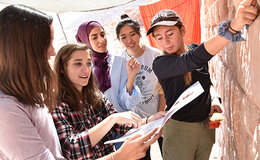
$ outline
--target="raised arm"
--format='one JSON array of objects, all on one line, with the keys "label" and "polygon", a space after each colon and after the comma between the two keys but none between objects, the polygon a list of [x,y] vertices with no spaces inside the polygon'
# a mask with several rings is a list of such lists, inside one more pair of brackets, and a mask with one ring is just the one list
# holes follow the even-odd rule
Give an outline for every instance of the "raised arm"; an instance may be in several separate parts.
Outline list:
[{"label": "raised arm", "polygon": [[140,68],[140,62],[139,62],[133,57],[131,57],[131,59],[127,61],[127,71],[128,75],[126,87],[127,92],[131,95],[133,91],[134,87],[134,80],[136,75]]},{"label": "raised arm", "polygon": [[138,104],[141,98],[141,93],[139,87],[134,84],[134,80],[136,75],[139,70],[140,66],[140,64],[136,59],[132,58],[126,62],[125,58],[122,63],[123,63],[121,72],[121,76],[120,80],[118,97],[117,98],[119,106],[125,111],[127,111],[137,104]]},{"label": "raised arm", "polygon": [[166,101],[164,92],[161,86],[160,85],[159,96],[158,111],[165,111],[166,107]]},{"label": "raised arm", "polygon": [[[241,2],[238,8],[234,19],[231,21],[230,26],[227,30],[233,34],[237,33],[234,31],[241,31],[246,24],[248,25],[252,24],[256,17],[258,12],[257,8],[253,6],[255,6],[257,1],[255,0],[245,0]],[[205,49],[212,55],[215,55],[229,43],[229,42],[230,41],[225,38],[218,35],[217,35],[212,38],[204,42]]]}]

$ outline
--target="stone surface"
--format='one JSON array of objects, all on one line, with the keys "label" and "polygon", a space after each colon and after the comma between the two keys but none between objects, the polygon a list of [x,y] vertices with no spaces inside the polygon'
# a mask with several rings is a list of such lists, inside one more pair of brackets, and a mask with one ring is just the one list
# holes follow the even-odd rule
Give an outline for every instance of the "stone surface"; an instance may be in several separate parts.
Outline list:
[{"label": "stone surface", "polygon": [[[260,135],[260,57],[259,49],[260,51],[260,31],[259,26],[260,20],[259,16],[249,28],[246,35],[247,41],[239,43],[230,43],[216,56],[209,62],[210,71],[213,84],[217,87],[217,92],[222,96],[225,120],[222,123],[219,129],[217,129],[217,143],[220,147],[218,159],[243,160],[255,160],[260,159],[260,143],[259,139]],[[233,18],[236,10],[241,0],[218,0],[214,1],[202,0],[201,21],[207,19],[202,26],[202,40],[205,40],[211,37],[217,31],[217,25],[220,21]],[[260,4],[260,0],[258,0],[258,5]]]}]

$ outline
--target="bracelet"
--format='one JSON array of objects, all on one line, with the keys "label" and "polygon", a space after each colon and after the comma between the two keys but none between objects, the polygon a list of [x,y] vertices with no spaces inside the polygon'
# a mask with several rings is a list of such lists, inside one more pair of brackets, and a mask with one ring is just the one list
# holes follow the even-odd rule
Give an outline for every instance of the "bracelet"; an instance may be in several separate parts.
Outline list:
[{"label": "bracelet", "polygon": [[[238,42],[246,40],[242,37],[242,35],[241,31],[237,31],[233,30],[230,26],[231,21],[229,18],[229,20],[222,22],[218,25],[218,35],[225,38],[225,39],[229,40],[233,42]],[[236,32],[236,34],[232,34],[232,33],[228,31],[228,27],[229,28],[235,32]]]},{"label": "bracelet", "polygon": [[148,122],[148,120],[150,116],[149,115],[146,119],[146,125]]},{"label": "bracelet", "polygon": [[234,30],[230,25],[229,27],[233,32],[238,33],[240,31]]},{"label": "bracelet", "polygon": [[111,156],[112,160],[115,160],[113,153],[111,153]]}]

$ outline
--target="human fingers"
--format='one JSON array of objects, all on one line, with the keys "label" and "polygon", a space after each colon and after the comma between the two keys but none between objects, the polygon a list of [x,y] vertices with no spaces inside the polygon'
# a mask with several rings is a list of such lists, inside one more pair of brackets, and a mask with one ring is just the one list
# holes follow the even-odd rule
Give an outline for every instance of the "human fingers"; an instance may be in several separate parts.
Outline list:
[{"label": "human fingers", "polygon": [[138,138],[142,137],[142,135],[141,134],[138,134],[134,135],[126,140],[125,143],[128,143],[132,141],[137,140],[138,142]]},{"label": "human fingers", "polygon": [[135,121],[132,117],[130,110],[129,112],[125,112],[117,113],[112,114],[113,118],[114,116],[115,123],[122,124],[124,124],[131,127],[133,125],[137,126],[136,125],[136,122]]},{"label": "human fingers", "polygon": [[134,58],[133,63],[132,67],[135,68],[139,68],[140,66],[140,62],[138,60],[135,59]]},{"label": "human fingers", "polygon": [[249,24],[253,23],[254,19],[255,21],[256,15],[249,13],[245,13],[244,18],[246,20],[244,20],[246,24]]},{"label": "human fingers", "polygon": [[165,111],[160,111],[156,113],[149,118],[149,122],[159,119],[165,116],[167,112]]},{"label": "human fingers", "polygon": [[132,66],[134,62],[135,58],[133,57],[131,57],[127,62],[128,65]]},{"label": "human fingers", "polygon": [[246,6],[251,6],[252,4],[252,6],[256,5],[256,0],[245,0],[243,1],[239,4]]},{"label": "human fingers", "polygon": [[211,105],[211,109],[209,115],[211,116],[215,113],[222,113],[222,111],[221,107],[217,105],[213,105],[212,107]]},{"label": "human fingers", "polygon": [[123,124],[121,123],[126,124],[129,126],[134,126],[132,127],[137,128],[141,126],[142,121],[141,117],[137,114],[133,112],[129,111],[128,112],[120,113],[120,118],[116,119],[119,121],[116,123]]},{"label": "human fingers", "polygon": [[258,13],[258,8],[253,6],[243,6],[242,5],[243,9],[242,11],[254,14],[255,15],[259,14]]},{"label": "human fingers", "polygon": [[124,158],[126,160],[132,160],[141,158],[145,156],[145,154],[144,147],[142,143],[140,143],[138,139],[143,136],[140,134],[136,134],[138,135],[135,135],[127,139],[122,145],[117,152],[122,153],[123,156],[121,157]]},{"label": "human fingers", "polygon": [[241,9],[242,10],[241,13],[242,18],[244,18],[246,20],[253,20],[251,21],[255,20],[258,14],[258,9],[255,7],[250,6],[246,6]]},{"label": "human fingers", "polygon": [[258,9],[255,7],[249,6],[251,5],[246,5],[240,4],[236,13],[236,15],[232,22],[231,22],[230,26],[234,29],[238,31],[242,29],[243,29],[243,28],[246,24],[250,25],[252,22],[253,24],[253,22],[256,17],[258,13]]},{"label": "human fingers", "polygon": [[209,116],[212,116],[215,111],[213,106],[212,105],[210,111]]},{"label": "human fingers", "polygon": [[244,6],[245,5],[241,5],[239,8],[241,9],[240,16],[242,20],[243,20],[245,24],[250,24],[254,21],[257,16],[258,12],[258,9],[257,8],[250,5]]},{"label": "human fingers", "polygon": [[[163,132],[162,128],[159,133],[155,135],[151,138],[145,142],[146,147],[149,147],[151,145],[162,135]],[[156,131],[157,131],[157,130],[156,129]]]},{"label": "human fingers", "polygon": [[126,126],[131,127],[133,126],[133,123],[125,123]]},{"label": "human fingers", "polygon": [[140,116],[137,114],[131,111],[130,112],[131,116],[132,116],[139,121],[141,121],[142,120]]},{"label": "human fingers", "polygon": [[161,118],[162,117],[164,117],[165,116],[167,112],[165,111],[160,111],[155,114],[156,115]]},{"label": "human fingers", "polygon": [[142,123],[142,118],[137,114],[133,112],[131,114],[132,118],[136,121],[137,127],[140,127]]},{"label": "human fingers", "polygon": [[216,111],[218,113],[222,113],[223,112],[220,106],[217,106]]},{"label": "human fingers", "polygon": [[150,131],[146,133],[141,137],[140,137],[137,139],[135,139],[141,143],[144,143],[150,139],[151,139],[151,137],[155,135],[155,132],[160,128],[158,127],[155,128]]},{"label": "human fingers", "polygon": [[252,4],[250,5],[255,7],[257,3],[257,0],[254,0],[250,3]]},{"label": "human fingers", "polygon": [[216,105],[214,107],[214,113],[222,113],[222,110],[220,106]]}]

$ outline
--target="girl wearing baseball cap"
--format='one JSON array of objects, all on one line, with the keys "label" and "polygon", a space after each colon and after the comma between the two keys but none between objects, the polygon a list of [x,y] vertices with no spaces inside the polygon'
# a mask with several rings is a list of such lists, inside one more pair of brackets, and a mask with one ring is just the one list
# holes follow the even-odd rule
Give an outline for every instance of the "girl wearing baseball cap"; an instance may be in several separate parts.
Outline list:
[{"label": "girl wearing baseball cap", "polygon": [[208,123],[208,117],[215,112],[222,112],[221,108],[216,103],[216,98],[210,94],[211,85],[210,76],[208,70],[208,61],[231,41],[235,42],[244,40],[241,35],[241,30],[245,25],[249,25],[253,22],[257,15],[257,8],[250,6],[251,2],[255,6],[256,1],[246,0],[240,3],[234,20],[229,20],[219,24],[218,34],[212,38],[199,45],[195,44],[185,45],[183,38],[185,35],[186,30],[180,17],[175,11],[166,9],[159,12],[154,16],[151,22],[151,26],[146,35],[152,34],[157,44],[163,51],[164,55],[156,58],[153,63],[153,69],[164,91],[167,105],[167,111],[171,107],[183,91],[198,80],[205,90],[201,95],[174,114],[164,128],[163,155],[163,160],[189,160],[193,159],[204,160],[208,160],[209,158],[214,141],[215,131],[209,128]]}]

